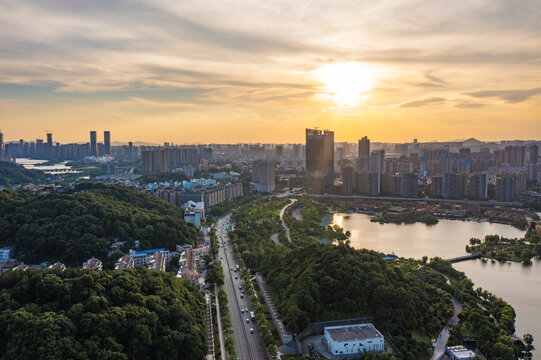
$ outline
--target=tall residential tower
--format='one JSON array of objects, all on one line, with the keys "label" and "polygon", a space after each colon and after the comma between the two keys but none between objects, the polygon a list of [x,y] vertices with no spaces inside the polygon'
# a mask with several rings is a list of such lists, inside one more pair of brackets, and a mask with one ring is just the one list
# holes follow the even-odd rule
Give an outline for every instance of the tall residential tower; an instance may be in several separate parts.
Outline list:
[{"label": "tall residential tower", "polygon": [[316,193],[332,193],[334,185],[334,132],[328,130],[310,129],[306,129],[306,167],[307,183],[309,191]]}]

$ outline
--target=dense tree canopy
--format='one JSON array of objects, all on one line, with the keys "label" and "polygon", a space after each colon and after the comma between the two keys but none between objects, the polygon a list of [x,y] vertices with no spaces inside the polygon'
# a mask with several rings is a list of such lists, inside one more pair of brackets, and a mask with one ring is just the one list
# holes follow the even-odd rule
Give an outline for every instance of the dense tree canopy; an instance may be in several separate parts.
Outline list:
[{"label": "dense tree canopy", "polygon": [[191,224],[184,222],[182,211],[170,204],[156,197],[148,195],[131,188],[117,185],[109,186],[98,184],[84,184],[76,187],[74,194],[62,194],[36,195],[23,191],[0,191],[0,245],[16,245],[17,255],[27,263],[39,263],[43,261],[61,261],[69,265],[80,265],[83,261],[93,256],[105,260],[109,246],[113,241],[126,241],[126,248],[132,247],[135,240],[139,240],[141,249],[164,247],[174,251],[176,243],[196,243],[197,229]]},{"label": "dense tree canopy", "polygon": [[0,161],[0,185],[4,186],[17,184],[40,183],[45,183],[47,177],[42,171],[38,170],[30,170],[16,164],[8,162]]},{"label": "dense tree canopy", "polygon": [[182,281],[167,273],[139,268],[121,271],[86,271],[71,269],[64,271],[15,271],[0,276],[0,352],[6,360],[31,359],[142,359],[202,359],[206,351],[205,342],[205,304],[202,294],[188,282]]},{"label": "dense tree canopy", "polygon": [[374,317],[376,322],[390,331],[401,346],[402,353],[413,352],[417,358],[425,358],[429,349],[410,337],[411,332],[417,329],[422,329],[430,334],[437,334],[453,312],[449,295],[437,290],[445,282],[444,277],[436,273],[426,273],[421,283],[416,273],[403,272],[399,266],[385,262],[377,252],[366,250],[356,250],[347,245],[314,244],[269,254],[263,260],[263,271],[269,285],[273,290],[275,302],[287,328],[294,332],[299,332],[311,323],[317,321],[368,316]]}]

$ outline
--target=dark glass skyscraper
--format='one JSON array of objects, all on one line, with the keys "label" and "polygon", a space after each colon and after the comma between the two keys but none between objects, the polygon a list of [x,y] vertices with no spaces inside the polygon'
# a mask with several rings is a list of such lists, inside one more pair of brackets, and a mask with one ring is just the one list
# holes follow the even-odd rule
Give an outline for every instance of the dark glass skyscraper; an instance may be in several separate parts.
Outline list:
[{"label": "dark glass skyscraper", "polygon": [[104,155],[111,155],[111,144],[110,131],[104,131]]},{"label": "dark glass skyscraper", "polygon": [[365,136],[358,141],[358,154],[357,171],[361,173],[367,173],[370,169],[370,140]]},{"label": "dark glass skyscraper", "polygon": [[96,131],[90,131],[90,156],[97,156],[97,136]]},{"label": "dark glass skyscraper", "polygon": [[334,132],[328,130],[310,129],[306,129],[306,165],[307,185],[310,192],[319,193],[327,192],[332,194],[334,185]]}]

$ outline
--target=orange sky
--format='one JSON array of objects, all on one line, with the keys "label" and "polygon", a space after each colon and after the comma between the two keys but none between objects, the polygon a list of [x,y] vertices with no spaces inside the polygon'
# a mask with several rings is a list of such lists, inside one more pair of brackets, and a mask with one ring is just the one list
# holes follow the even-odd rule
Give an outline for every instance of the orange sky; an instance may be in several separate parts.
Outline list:
[{"label": "orange sky", "polygon": [[375,141],[448,140],[475,137],[482,140],[517,139],[541,139],[541,33],[539,26],[541,7],[536,0],[523,0],[520,7],[512,0],[455,2],[441,1],[353,1],[340,0],[311,2],[230,0],[180,3],[168,1],[84,1],[72,2],[11,0],[0,3],[0,127],[7,140],[44,138],[46,131],[52,131],[57,142],[87,141],[89,130],[111,130],[113,140],[186,143],[233,142],[303,142],[304,128],[317,126],[334,130],[336,141],[355,141],[366,134]]}]

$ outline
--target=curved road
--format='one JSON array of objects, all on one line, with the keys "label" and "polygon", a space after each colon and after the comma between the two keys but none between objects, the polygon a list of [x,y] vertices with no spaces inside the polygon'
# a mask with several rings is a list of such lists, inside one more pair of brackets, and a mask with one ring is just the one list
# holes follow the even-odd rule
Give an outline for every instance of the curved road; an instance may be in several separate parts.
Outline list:
[{"label": "curved road", "polygon": [[[222,263],[224,274],[224,289],[228,298],[228,308],[233,331],[232,335],[234,343],[237,358],[240,360],[263,360],[267,358],[267,354],[261,336],[258,331],[256,323],[250,319],[249,311],[253,311],[247,294],[240,298],[242,292],[239,287],[243,287],[243,282],[240,278],[240,274],[231,270],[231,268],[235,269],[237,263],[234,258],[232,247],[227,234],[230,219],[228,214],[218,220],[215,226],[218,238],[220,259]],[[248,313],[243,310],[248,309]],[[250,329],[254,329],[252,334]]]},{"label": "curved road", "polygon": [[280,219],[282,223],[283,228],[285,229],[287,238],[289,242],[291,242],[290,231],[289,227],[288,227],[283,219],[283,216],[287,208],[292,205],[298,200],[296,199],[290,199],[290,203],[287,204],[281,209],[280,214]]}]

